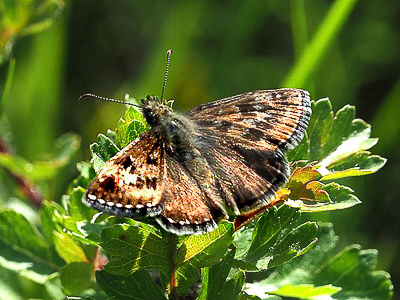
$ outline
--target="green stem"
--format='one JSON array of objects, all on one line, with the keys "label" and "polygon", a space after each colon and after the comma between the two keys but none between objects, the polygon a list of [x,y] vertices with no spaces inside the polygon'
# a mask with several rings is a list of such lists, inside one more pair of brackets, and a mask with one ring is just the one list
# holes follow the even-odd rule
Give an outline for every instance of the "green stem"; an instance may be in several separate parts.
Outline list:
[{"label": "green stem", "polygon": [[317,66],[321,61],[340,30],[343,26],[353,9],[357,1],[358,0],[336,0],[334,4],[333,4],[318,30],[309,44],[284,81],[282,86],[292,86],[301,87],[309,77],[316,69]]},{"label": "green stem", "polygon": [[2,113],[5,110],[7,101],[9,96],[11,87],[12,81],[14,75],[15,65],[16,60],[13,57],[10,61],[9,66],[7,71],[7,75],[5,84],[2,96],[0,99],[0,117]]},{"label": "green stem", "polygon": [[175,268],[175,262],[176,242],[176,238],[174,234],[170,234],[170,255],[171,271],[171,275],[169,293],[169,298],[170,300],[174,300],[176,299],[176,295],[175,276],[176,273]]}]

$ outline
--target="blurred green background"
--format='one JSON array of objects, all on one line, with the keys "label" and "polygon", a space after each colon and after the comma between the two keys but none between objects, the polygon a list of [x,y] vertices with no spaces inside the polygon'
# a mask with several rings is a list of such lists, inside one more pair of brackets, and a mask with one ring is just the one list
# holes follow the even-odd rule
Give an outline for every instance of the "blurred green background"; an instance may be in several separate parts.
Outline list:
[{"label": "blurred green background", "polygon": [[[95,0],[65,1],[64,11],[44,30],[32,35],[14,26],[10,31],[3,12],[19,1],[0,0],[1,39],[0,46],[6,48],[9,54],[3,55],[0,67],[0,89],[4,91],[6,74],[10,65],[10,57],[15,57],[15,71],[7,102],[2,101],[0,113],[4,116],[0,129],[1,135],[6,138],[13,152],[32,162],[41,158],[43,153],[51,152],[56,138],[65,132],[75,132],[82,136],[80,159],[89,160],[89,146],[99,133],[115,127],[118,119],[123,115],[124,106],[93,100],[78,103],[79,96],[87,92],[122,99],[126,93],[139,100],[149,94],[161,95],[167,49],[173,50],[166,94],[167,98],[176,100],[175,109],[184,111],[198,104],[252,90],[285,87],[294,87],[310,90],[313,100],[329,96],[336,111],[347,103],[357,107],[357,116],[372,124],[372,136],[381,138],[373,152],[389,159],[387,165],[376,174],[353,179],[349,184],[363,203],[346,211],[318,214],[312,217],[333,223],[343,245],[358,243],[365,248],[376,248],[380,251],[378,268],[390,272],[395,289],[400,286],[400,201],[398,192],[400,167],[399,149],[400,135],[400,1],[312,0],[272,1],[249,0],[245,1],[159,1]],[[26,17],[27,22],[37,21],[38,15],[26,16],[30,9],[43,13],[43,5],[54,1],[23,1],[32,6],[23,12],[15,11],[14,17]],[[64,188],[73,177],[72,171],[58,184]]]}]

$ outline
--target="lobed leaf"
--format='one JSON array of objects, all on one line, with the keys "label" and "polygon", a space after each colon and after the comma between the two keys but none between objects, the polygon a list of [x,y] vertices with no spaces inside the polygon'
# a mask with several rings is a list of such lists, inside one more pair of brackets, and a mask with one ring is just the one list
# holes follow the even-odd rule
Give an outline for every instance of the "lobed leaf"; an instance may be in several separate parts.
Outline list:
[{"label": "lobed leaf", "polygon": [[361,250],[360,246],[355,245],[347,247],[333,257],[338,239],[335,235],[330,224],[320,224],[318,236],[319,241],[316,246],[303,255],[279,267],[264,280],[251,284],[247,284],[247,288],[246,293],[256,292],[257,297],[266,293],[305,299],[317,299],[317,297],[325,297],[327,299],[356,299],[360,300],[373,299],[379,300],[390,299],[393,290],[388,273],[380,271],[375,271],[377,251],[373,250]]},{"label": "lobed leaf", "polygon": [[[142,112],[137,107],[129,106],[125,113],[125,117],[120,119],[117,124],[116,137],[116,142],[118,146],[122,148],[126,146],[142,133],[148,130],[148,125],[143,116]],[[137,102],[133,99],[129,99],[133,102]]]},{"label": "lobed leaf", "polygon": [[175,258],[176,285],[181,293],[182,293],[199,278],[200,274],[199,273],[200,268],[208,267],[219,262],[226,252],[233,239],[234,227],[232,223],[226,222],[221,222],[218,228],[208,234],[187,236],[180,239],[180,245],[176,251]]},{"label": "lobed leaf", "polygon": [[102,230],[101,237],[102,241],[100,245],[110,257],[109,263],[105,266],[105,270],[111,274],[120,275],[128,275],[139,270],[157,270],[168,276],[171,270],[169,245],[168,242],[152,232],[141,226],[131,226],[127,224],[118,224],[111,227],[106,228]]},{"label": "lobed leaf", "polygon": [[[315,244],[316,240],[315,236],[317,228],[315,222],[307,222],[295,228],[295,221],[300,217],[300,211],[283,205],[278,208],[272,207],[258,219],[254,228],[249,228],[237,233],[235,237],[234,244],[238,249],[234,262],[234,266],[249,271],[253,271],[265,270],[277,265],[282,264],[306,252]],[[252,233],[250,238],[250,232]]]},{"label": "lobed leaf", "polygon": [[344,106],[334,114],[329,99],[322,99],[311,103],[313,112],[307,132],[307,134],[298,147],[288,153],[288,159],[292,161],[303,160],[311,162],[317,162],[314,167],[322,176],[321,180],[329,180],[347,177],[364,175],[376,172],[386,163],[386,159],[366,151],[377,143],[378,139],[374,138],[370,138],[371,128],[369,124],[359,119],[355,119],[355,107],[348,105]]}]

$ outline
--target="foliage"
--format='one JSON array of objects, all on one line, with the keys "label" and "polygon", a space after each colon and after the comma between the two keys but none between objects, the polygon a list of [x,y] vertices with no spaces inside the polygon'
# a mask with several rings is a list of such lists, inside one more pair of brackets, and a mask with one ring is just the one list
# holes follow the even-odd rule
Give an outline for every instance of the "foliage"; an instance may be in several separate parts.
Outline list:
[{"label": "foliage", "polygon": [[[81,140],[75,135],[61,136],[51,152],[37,156],[41,159],[30,160],[3,152],[0,156],[0,299],[23,299],[28,298],[63,299],[67,296],[89,299],[161,299],[181,297],[203,299],[284,299],[288,297],[302,299],[390,299],[393,289],[387,272],[375,271],[377,255],[376,250],[361,250],[360,246],[350,245],[337,253],[337,239],[330,224],[318,224],[299,218],[302,212],[311,213],[348,208],[361,202],[350,188],[335,180],[374,173],[385,164],[385,159],[367,152],[378,140],[370,138],[370,126],[361,120],[355,119],[355,107],[345,106],[334,115],[329,100],[325,99],[313,103],[313,115],[307,136],[299,146],[288,155],[293,171],[290,180],[280,194],[280,198],[285,204],[270,209],[246,226],[237,230],[231,222],[225,221],[212,233],[199,236],[177,237],[163,231],[149,219],[144,222],[101,215],[81,203],[85,189],[106,160],[146,129],[146,124],[136,110],[130,107],[116,129],[98,137],[98,142],[91,145],[92,161],[77,163],[79,174],[59,202],[56,191],[69,175]],[[310,43],[302,29],[306,19],[293,17],[293,34],[298,37],[296,45],[297,62],[284,81],[285,86],[301,85],[308,80],[328,51],[357,1],[336,0]],[[0,63],[6,62],[17,38],[36,32],[51,24],[64,7],[61,1],[40,1],[0,1]],[[191,18],[191,12],[205,12],[205,6],[199,2],[191,7],[175,6],[183,12],[176,15],[168,28],[187,38],[183,40],[183,49],[188,48],[191,34],[181,34],[199,27],[201,18]],[[7,100],[14,71],[14,62],[12,59],[2,94],[0,112],[10,104]],[[26,192],[37,185],[41,191],[39,212],[28,203],[32,195]],[[385,107],[379,114],[378,125],[385,123],[394,112],[393,105]],[[249,18],[256,21],[255,11],[240,9],[235,21]],[[181,26],[178,17],[190,19],[192,26],[188,28]],[[166,34],[159,44],[162,49],[171,38]],[[303,1],[292,1],[292,5],[304,10]],[[248,29],[241,25],[244,30],[237,40],[241,43]],[[264,67],[261,63],[251,64],[252,70]],[[149,66],[147,76],[154,76],[154,67]],[[33,113],[27,124],[33,124],[37,116]],[[218,57],[222,64],[215,63],[216,70],[227,61]],[[232,60],[239,62],[235,54],[227,51]],[[143,89],[147,88],[149,80],[140,83]],[[3,137],[6,120],[1,122]],[[156,66],[163,65],[156,60],[151,60]],[[22,179],[24,184],[15,184]]]}]

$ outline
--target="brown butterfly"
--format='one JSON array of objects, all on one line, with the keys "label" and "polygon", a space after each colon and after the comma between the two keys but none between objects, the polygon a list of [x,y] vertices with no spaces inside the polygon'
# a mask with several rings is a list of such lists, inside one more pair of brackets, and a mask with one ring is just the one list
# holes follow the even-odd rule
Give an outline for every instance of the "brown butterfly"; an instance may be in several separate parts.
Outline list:
[{"label": "brown butterfly", "polygon": [[283,88],[285,89],[252,91],[199,106],[182,115],[174,112],[167,104],[156,97],[149,96],[141,100],[141,107],[145,118],[150,126],[150,130],[142,134],[105,163],[102,169],[91,184],[86,193],[86,202],[97,210],[115,215],[135,218],[146,217],[154,217],[165,230],[178,234],[195,234],[209,232],[218,226],[218,221],[232,214],[237,215],[254,211],[267,204],[275,198],[276,192],[286,181],[290,172],[284,153],[298,144],[303,137],[308,124],[311,113],[309,92],[303,90]]}]

